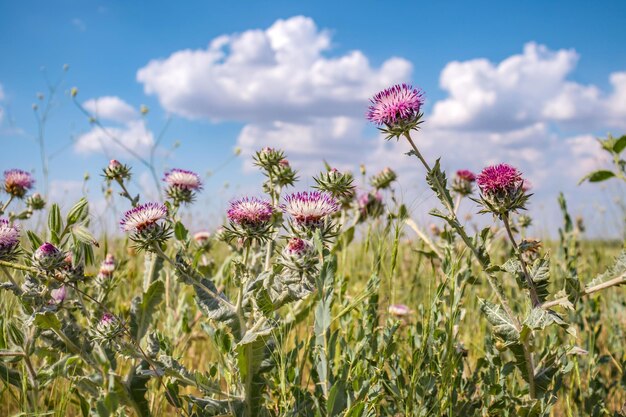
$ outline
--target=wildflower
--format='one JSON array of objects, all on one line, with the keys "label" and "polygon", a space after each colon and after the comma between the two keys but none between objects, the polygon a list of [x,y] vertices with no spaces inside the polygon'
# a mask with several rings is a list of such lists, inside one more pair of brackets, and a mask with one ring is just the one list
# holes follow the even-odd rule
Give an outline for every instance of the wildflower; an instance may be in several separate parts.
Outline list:
[{"label": "wildflower", "polygon": [[526,194],[523,188],[524,180],[521,173],[515,168],[506,164],[500,164],[485,168],[477,177],[477,183],[481,193],[481,199],[477,201],[485,207],[481,213],[490,212],[499,216],[508,215],[509,212],[521,209],[525,209],[525,205],[530,195]]},{"label": "wildflower", "polygon": [[123,325],[119,319],[110,313],[106,312],[102,316],[95,327],[99,337],[106,341],[110,341],[121,335],[123,333],[124,329]]},{"label": "wildflower", "polygon": [[63,303],[66,297],[67,291],[66,292],[66,288],[63,284],[62,286],[56,289],[53,289],[50,293],[52,299],[51,302],[58,305],[59,304]]},{"label": "wildflower", "polygon": [[33,187],[35,181],[31,174],[25,171],[18,169],[11,169],[4,172],[5,191],[13,197],[22,198],[26,193],[29,190]]},{"label": "wildflower", "polygon": [[353,175],[349,172],[341,172],[334,167],[326,172],[320,173],[318,177],[314,177],[316,184],[315,188],[321,191],[329,192],[335,198],[343,199],[352,198],[354,194]]},{"label": "wildflower", "polygon": [[287,159],[284,158],[279,161],[277,165],[273,171],[275,184],[276,183],[279,187],[292,186],[297,179],[296,172],[291,166]]},{"label": "wildflower", "polygon": [[279,165],[280,161],[285,159],[282,151],[274,149],[275,148],[266,147],[261,150],[257,152],[254,157],[254,164],[263,168],[267,171],[271,171],[274,168]]},{"label": "wildflower", "polygon": [[255,240],[263,241],[269,238],[271,227],[271,221],[274,210],[270,202],[253,197],[246,197],[230,203],[230,207],[227,212],[227,216],[230,222],[230,227],[225,228],[223,235],[225,240],[228,242],[236,238],[242,245],[246,245]]},{"label": "wildflower", "polygon": [[385,127],[380,129],[387,134],[388,139],[406,134],[411,130],[417,129],[421,122],[420,120],[422,116],[421,109],[424,102],[423,91],[406,84],[398,84],[377,93],[374,97],[370,99],[371,104],[368,109],[367,118],[376,125]]},{"label": "wildflower", "polygon": [[358,202],[358,208],[360,213],[360,217],[359,221],[363,222],[369,217],[376,218],[383,214],[384,210],[384,205],[382,195],[376,190],[371,192],[363,194],[359,197]]},{"label": "wildflower", "polygon": [[399,318],[409,315],[411,311],[409,307],[403,304],[393,304],[388,307],[388,312],[392,315]]},{"label": "wildflower", "polygon": [[120,182],[124,180],[128,180],[131,178],[130,167],[120,163],[118,160],[114,159],[110,161],[108,166],[104,170],[104,177],[109,181],[114,180]]},{"label": "wildflower", "polygon": [[10,261],[14,259],[17,254],[20,234],[18,226],[13,225],[6,219],[0,219],[0,260]]},{"label": "wildflower", "polygon": [[33,262],[36,267],[46,272],[51,272],[64,266],[65,264],[65,254],[56,247],[52,243],[46,242],[39,247],[33,254]]},{"label": "wildflower", "polygon": [[138,249],[148,250],[156,244],[160,244],[169,238],[170,232],[170,228],[162,222],[167,218],[168,210],[166,206],[160,203],[151,202],[145,204],[139,205],[125,213],[120,223],[121,228],[123,231],[131,233],[131,239],[137,243]]},{"label": "wildflower", "polygon": [[98,277],[106,278],[110,278],[115,270],[116,266],[115,259],[112,254],[107,254],[104,261],[101,264],[99,270]]},{"label": "wildflower", "polygon": [[313,273],[318,262],[315,249],[309,241],[296,237],[291,237],[285,246],[281,254],[281,263],[290,270],[301,274],[306,273],[310,274]]},{"label": "wildflower", "polygon": [[463,196],[471,195],[473,187],[473,183],[476,182],[476,178],[475,174],[468,170],[458,170],[454,178],[452,185],[452,189],[459,194]]},{"label": "wildflower", "polygon": [[41,210],[45,207],[46,203],[46,202],[40,193],[34,193],[34,194],[28,197],[26,201],[26,203],[27,207],[33,211],[37,210]]},{"label": "wildflower", "polygon": [[194,234],[193,237],[194,240],[200,248],[206,250],[210,249],[210,242],[211,236],[210,232],[206,231],[199,231]]},{"label": "wildflower", "polygon": [[305,191],[291,194],[285,197],[285,202],[281,207],[283,211],[289,214],[294,220],[296,224],[300,226],[313,227],[320,225],[323,219],[339,210],[339,206],[336,200],[328,193],[316,191],[308,192]]},{"label": "wildflower", "polygon": [[386,167],[379,173],[373,176],[370,180],[370,184],[377,190],[388,189],[391,183],[397,179],[397,175],[390,167]]},{"label": "wildflower", "polygon": [[165,174],[163,181],[167,183],[168,187],[166,190],[167,195],[177,204],[184,203],[191,203],[195,197],[195,192],[202,189],[202,183],[199,175],[191,171],[179,169],[173,169]]}]

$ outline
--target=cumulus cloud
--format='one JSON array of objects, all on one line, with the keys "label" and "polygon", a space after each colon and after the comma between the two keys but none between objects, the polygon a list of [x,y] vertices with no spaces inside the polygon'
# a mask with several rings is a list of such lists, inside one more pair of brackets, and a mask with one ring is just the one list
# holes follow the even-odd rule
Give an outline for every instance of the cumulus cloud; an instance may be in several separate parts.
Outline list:
[{"label": "cumulus cloud", "polygon": [[435,127],[458,130],[473,130],[499,132],[517,129],[540,122],[557,122],[566,126],[583,127],[590,129],[613,127],[622,128],[626,126],[626,72],[613,73],[610,77],[613,92],[603,93],[597,86],[580,84],[566,79],[574,70],[580,57],[573,49],[564,49],[553,51],[545,46],[530,42],[525,45],[521,54],[511,56],[496,64],[484,59],[476,59],[463,62],[451,62],[442,70],[439,86],[450,95],[434,105],[431,121]]},{"label": "cumulus cloud", "polygon": [[363,104],[372,93],[390,84],[409,78],[412,66],[406,59],[390,58],[378,68],[373,68],[362,51],[353,51],[334,57],[326,56],[332,45],[329,31],[318,29],[313,20],[302,15],[285,20],[279,20],[265,30],[250,30],[237,34],[220,36],[211,41],[206,49],[177,51],[167,58],[154,60],[138,71],[137,78],[144,86],[145,93],[157,96],[161,104],[167,111],[191,119],[232,120],[246,122],[264,122],[278,120],[292,122],[321,117],[361,117],[364,111]]},{"label": "cumulus cloud", "polygon": [[83,107],[105,124],[104,128],[96,126],[78,137],[74,146],[76,152],[83,155],[97,153],[103,154],[110,158],[118,158],[123,157],[130,158],[136,155],[145,156],[154,144],[154,135],[146,126],[138,111],[119,97],[111,96],[106,96],[85,101]]},{"label": "cumulus cloud", "polygon": [[88,100],[83,103],[83,107],[96,117],[99,119],[120,123],[127,123],[137,119],[139,114],[136,109],[118,97],[114,96],[107,96]]}]

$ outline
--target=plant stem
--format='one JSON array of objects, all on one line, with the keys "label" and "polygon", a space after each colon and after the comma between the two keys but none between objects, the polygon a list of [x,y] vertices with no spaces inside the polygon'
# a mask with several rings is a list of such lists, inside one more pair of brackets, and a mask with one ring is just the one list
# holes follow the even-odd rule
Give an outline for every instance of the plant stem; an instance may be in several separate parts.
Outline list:
[{"label": "plant stem", "polygon": [[516,256],[520,262],[525,279],[528,286],[532,304],[533,308],[537,307],[541,305],[534,283],[531,278],[528,269],[527,265],[520,251],[519,252],[519,247],[513,235],[510,225],[510,221],[508,213],[502,214],[502,220],[504,224],[507,234],[512,245],[514,249]]},{"label": "plant stem", "polygon": [[7,201],[2,207],[0,210],[0,215],[3,215],[12,201],[13,201],[14,197],[14,195],[10,195],[9,199]]},{"label": "plant stem", "polygon": [[[617,277],[594,286],[590,287],[584,289],[581,294],[581,298],[583,297],[608,288],[626,283],[626,272]],[[548,309],[552,307],[556,306],[568,301],[568,297],[565,296],[554,300],[543,303],[540,307],[544,309]]]}]

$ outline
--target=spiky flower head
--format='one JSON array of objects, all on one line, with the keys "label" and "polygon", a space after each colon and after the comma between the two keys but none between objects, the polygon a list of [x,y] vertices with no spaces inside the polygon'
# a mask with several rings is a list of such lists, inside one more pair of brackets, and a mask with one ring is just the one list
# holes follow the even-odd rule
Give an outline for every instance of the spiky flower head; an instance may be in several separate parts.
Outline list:
[{"label": "spiky flower head", "polygon": [[105,312],[101,317],[96,326],[96,337],[103,341],[111,341],[120,336],[121,336],[124,331],[124,327],[122,323],[119,318],[108,312]]},{"label": "spiky flower head", "polygon": [[500,216],[505,215],[512,211],[525,209],[525,205],[530,195],[526,194],[524,190],[524,180],[520,171],[513,167],[507,164],[498,164],[484,169],[477,177],[477,183],[481,193],[481,198],[478,202],[485,207],[481,212],[490,212]]},{"label": "spiky flower head", "polygon": [[422,91],[407,84],[398,84],[377,93],[374,97],[370,99],[370,105],[367,112],[367,118],[376,125],[385,127],[378,127],[386,134],[388,139],[400,136],[418,128],[422,118],[421,108],[424,102],[424,96]]},{"label": "spiky flower head", "polygon": [[407,306],[403,304],[393,304],[388,307],[388,312],[392,315],[399,318],[405,317],[411,313],[411,309]]},{"label": "spiky flower head", "polygon": [[120,181],[129,180],[131,177],[130,167],[119,162],[118,160],[112,159],[104,170],[104,177],[109,181]]},{"label": "spiky flower head", "polygon": [[168,207],[158,202],[149,202],[135,207],[125,213],[120,222],[121,230],[131,233],[130,239],[135,241],[139,250],[149,250],[156,244],[160,244],[169,238],[170,232],[170,228],[164,221],[168,215]]},{"label": "spiky flower head", "polygon": [[223,236],[224,240],[229,242],[236,238],[240,243],[246,245],[250,244],[253,240],[263,241],[269,238],[270,232],[272,225],[271,221],[274,211],[272,204],[268,201],[253,197],[245,197],[238,200],[232,201],[227,212],[227,216],[230,223],[229,227],[226,227]]},{"label": "spiky flower head", "polygon": [[281,253],[281,264],[292,271],[300,274],[305,273],[313,273],[318,263],[317,255],[314,246],[307,240],[302,239],[298,237],[291,237],[288,241]]},{"label": "spiky flower head", "polygon": [[18,252],[20,233],[19,228],[6,219],[0,219],[0,260],[9,261],[13,260],[16,256]]},{"label": "spiky flower head", "polygon": [[362,194],[358,199],[359,218],[359,222],[364,222],[368,218],[376,218],[383,214],[385,207],[383,201],[382,195],[376,190],[368,193]]},{"label": "spiky flower head", "polygon": [[52,272],[55,270],[62,268],[66,265],[65,254],[54,245],[48,242],[44,242],[33,254],[33,265],[45,272]]},{"label": "spiky flower head", "polygon": [[320,226],[324,219],[328,216],[333,214],[339,210],[339,204],[329,193],[317,191],[313,191],[309,192],[305,191],[290,194],[285,197],[285,202],[281,207],[283,211],[289,214],[297,225],[308,227],[315,227]]},{"label": "spiky flower head", "polygon": [[203,230],[203,231],[196,232],[193,236],[193,238],[197,245],[204,250],[207,251],[210,249],[211,243],[211,233],[207,231]]},{"label": "spiky flower head", "polygon": [[10,170],[4,171],[4,177],[5,191],[9,194],[13,196],[18,198],[22,198],[26,193],[29,190],[33,187],[35,181],[31,174],[25,171],[18,169],[12,169]]},{"label": "spiky flower head", "polygon": [[371,186],[378,190],[386,189],[390,187],[391,183],[397,179],[397,175],[391,168],[387,167],[382,170],[382,171],[370,178],[370,182]]},{"label": "spiky flower head", "polygon": [[297,178],[297,173],[291,166],[289,162],[286,158],[282,158],[278,163],[273,169],[273,181],[280,187],[293,186]]},{"label": "spiky flower head", "polygon": [[453,180],[452,189],[459,194],[463,196],[466,196],[471,194],[473,190],[473,184],[476,180],[475,174],[468,170],[464,169],[465,170],[458,170]]},{"label": "spiky flower head", "polygon": [[46,203],[45,199],[42,197],[40,193],[35,193],[30,196],[26,199],[26,204],[29,209],[33,211],[41,210],[45,207]]},{"label": "spiky flower head", "polygon": [[107,254],[105,258],[102,262],[100,266],[98,276],[104,278],[110,278],[113,274],[116,268],[116,264],[115,257],[111,254]]},{"label": "spiky flower head", "polygon": [[352,198],[354,195],[353,175],[349,172],[342,172],[335,168],[331,168],[330,170],[320,173],[317,177],[313,177],[316,184],[313,188],[327,192],[334,197],[342,200]]},{"label": "spiky flower head", "polygon": [[266,147],[255,153],[253,158],[255,165],[261,167],[267,171],[269,171],[277,167],[281,163],[279,162],[285,159],[283,151],[268,147]]},{"label": "spiky flower head", "polygon": [[202,182],[199,175],[191,171],[180,169],[173,169],[165,173],[163,180],[168,186],[166,190],[167,195],[177,204],[185,203],[186,204],[191,203],[195,197],[195,192],[202,190]]}]

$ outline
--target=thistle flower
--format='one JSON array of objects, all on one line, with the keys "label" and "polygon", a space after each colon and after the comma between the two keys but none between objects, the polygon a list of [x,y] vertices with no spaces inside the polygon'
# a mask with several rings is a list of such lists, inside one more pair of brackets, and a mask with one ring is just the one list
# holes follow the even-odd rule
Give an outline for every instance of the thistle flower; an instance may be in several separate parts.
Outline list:
[{"label": "thistle flower", "polygon": [[166,190],[167,195],[177,204],[184,203],[189,203],[193,201],[196,192],[202,189],[202,183],[199,175],[191,171],[179,169],[172,169],[164,175],[163,181],[167,183],[168,187]]},{"label": "thistle flower", "polygon": [[17,254],[20,234],[18,226],[13,225],[6,219],[0,219],[0,260],[9,261],[13,260]]},{"label": "thistle flower", "polygon": [[458,170],[454,178],[452,185],[452,189],[459,194],[465,196],[472,194],[473,184],[476,180],[475,174],[468,170]]},{"label": "thistle flower", "polygon": [[199,247],[206,251],[210,249],[211,237],[211,233],[207,231],[199,231],[194,234],[193,237],[194,240]]},{"label": "thistle flower", "polygon": [[168,226],[164,224],[163,220],[167,219],[168,211],[166,206],[160,203],[150,202],[135,207],[125,213],[120,223],[121,229],[126,232],[131,232],[131,239],[137,243],[137,249],[148,250],[155,244],[160,244],[169,238],[170,230]]},{"label": "thistle flower", "polygon": [[319,226],[324,218],[335,213],[339,210],[339,205],[335,199],[328,193],[316,191],[308,192],[304,191],[291,194],[285,197],[285,203],[281,206],[282,210],[290,215],[294,220],[297,225],[304,226]]},{"label": "thistle flower", "polygon": [[227,214],[231,226],[225,228],[223,235],[224,240],[228,242],[236,238],[240,244],[245,245],[250,243],[254,240],[262,241],[268,239],[272,225],[271,221],[274,210],[270,202],[253,197],[246,197],[231,202]]},{"label": "thistle flower", "polygon": [[342,200],[353,198],[354,194],[353,175],[349,172],[342,173],[334,167],[326,172],[321,172],[318,177],[313,177],[316,184],[313,188],[330,193],[334,197]]},{"label": "thistle flower", "polygon": [[18,169],[12,169],[10,170],[4,171],[4,175],[5,191],[9,194],[13,196],[18,198],[22,198],[26,193],[29,190],[33,187],[35,181],[31,174],[25,171]]},{"label": "thistle flower", "polygon": [[360,196],[358,200],[358,207],[360,215],[359,222],[363,222],[369,217],[376,218],[383,214],[384,210],[384,205],[382,195],[376,190],[369,193],[365,193]]},{"label": "thistle flower", "polygon": [[67,291],[65,285],[63,285],[57,289],[53,289],[50,293],[51,297],[51,302],[54,304],[61,304],[65,300],[67,293]]},{"label": "thistle flower", "polygon": [[387,134],[388,139],[406,134],[411,130],[416,129],[421,122],[422,113],[419,113],[424,102],[423,91],[406,84],[398,84],[377,93],[374,97],[370,99],[371,103],[367,112],[367,118],[376,125],[385,127],[380,129]]},{"label": "thistle flower", "polygon": [[477,177],[477,183],[481,193],[481,199],[477,201],[484,206],[482,213],[489,212],[501,216],[520,209],[525,209],[525,205],[530,195],[526,194],[523,188],[525,182],[520,171],[513,167],[507,164],[498,164],[484,169]]},{"label": "thistle flower", "polygon": [[375,175],[370,179],[370,183],[376,190],[380,190],[389,188],[392,182],[397,179],[397,175],[390,167],[386,167],[379,173]]},{"label": "thistle flower", "polygon": [[301,274],[304,273],[313,273],[318,262],[318,260],[314,246],[308,241],[297,237],[293,237],[288,240],[281,254],[281,264],[290,270]]},{"label": "thistle flower", "polygon": [[120,320],[111,313],[106,312],[102,316],[98,322],[96,326],[96,330],[98,334],[98,337],[105,341],[110,341],[116,338],[122,334],[124,330],[124,328]]},{"label": "thistle flower", "polygon": [[51,272],[64,266],[65,264],[65,253],[64,253],[51,243],[45,242],[33,253],[33,265],[46,272]]},{"label": "thistle flower", "polygon": [[111,254],[107,254],[105,258],[101,264],[99,270],[98,277],[106,278],[110,278],[115,270],[116,266],[115,257]]},{"label": "thistle flower", "polygon": [[108,166],[104,170],[104,177],[109,181],[113,180],[118,181],[129,180],[131,177],[130,167],[120,163],[118,160],[114,159],[110,161]]},{"label": "thistle flower", "polygon": [[279,165],[280,161],[285,159],[282,151],[274,149],[275,148],[266,147],[255,153],[253,158],[255,165],[263,168],[267,171],[270,171]]},{"label": "thistle flower", "polygon": [[34,193],[34,194],[28,197],[26,201],[26,203],[27,207],[31,209],[32,211],[41,210],[45,207],[46,203],[46,202],[40,193]]},{"label": "thistle flower", "polygon": [[399,318],[405,317],[411,313],[411,311],[409,307],[403,304],[393,304],[388,307],[388,312],[392,315]]},{"label": "thistle flower", "polygon": [[277,166],[273,169],[274,177],[274,182],[280,187],[293,186],[297,179],[297,175],[296,171],[292,168],[288,160],[284,158],[278,162]]}]

